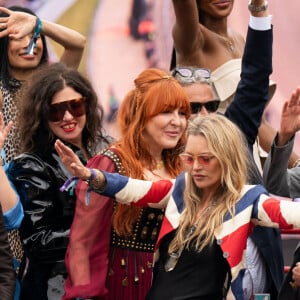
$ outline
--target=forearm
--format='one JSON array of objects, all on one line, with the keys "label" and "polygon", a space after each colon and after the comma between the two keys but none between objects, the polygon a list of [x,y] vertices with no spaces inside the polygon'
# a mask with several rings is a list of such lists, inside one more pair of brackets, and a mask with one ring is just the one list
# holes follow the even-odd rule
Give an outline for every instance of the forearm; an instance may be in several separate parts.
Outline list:
[{"label": "forearm", "polygon": [[287,171],[288,165],[288,159],[292,151],[293,147],[293,140],[292,140],[284,146],[277,146],[275,139],[264,165],[263,176],[264,183],[268,191],[272,193],[280,196],[289,197],[291,196],[290,190],[291,186],[290,185],[292,181],[290,177],[292,175]]},{"label": "forearm", "polygon": [[256,139],[264,110],[269,98],[269,77],[272,72],[272,39],[273,41],[272,29],[268,30],[255,30],[249,27],[246,42],[244,53],[242,60],[242,66],[241,79],[238,85],[235,95],[234,100],[226,111],[225,114],[229,119],[238,125],[247,138],[249,145],[252,145]]},{"label": "forearm", "polygon": [[[258,132],[259,138],[259,143],[263,150],[267,152],[268,153],[270,152],[271,146],[276,135],[276,131],[263,117],[263,120]],[[288,142],[293,136],[293,134],[287,134],[280,132],[278,132],[276,145],[279,146],[283,146],[288,143]],[[290,156],[289,158],[288,167],[291,168],[297,160],[300,157],[293,151]]]},{"label": "forearm", "polygon": [[42,33],[46,36],[59,44],[64,48],[64,52],[60,60],[68,66],[73,68],[77,68],[80,62],[84,49],[86,43],[86,39],[83,35],[76,31],[64,26],[44,20],[42,20]]}]

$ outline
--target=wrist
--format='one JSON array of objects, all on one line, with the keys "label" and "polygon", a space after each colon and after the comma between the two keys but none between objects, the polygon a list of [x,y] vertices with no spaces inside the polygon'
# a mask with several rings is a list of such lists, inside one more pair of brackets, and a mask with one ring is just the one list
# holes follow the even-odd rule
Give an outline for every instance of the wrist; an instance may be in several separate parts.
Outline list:
[{"label": "wrist", "polygon": [[277,135],[275,143],[276,143],[276,146],[283,146],[287,144],[291,139],[294,135],[295,134],[289,133],[291,134],[287,133],[286,133],[279,131]]},{"label": "wrist", "polygon": [[35,26],[34,26],[31,39],[27,48],[26,51],[27,54],[33,54],[33,51],[36,46],[36,42],[40,35],[42,30],[42,20],[40,18],[36,17],[36,19]]},{"label": "wrist", "polygon": [[85,167],[85,172],[84,176],[83,176],[80,178],[84,181],[89,181],[92,175],[91,170],[92,169],[86,168]]},{"label": "wrist", "polygon": [[89,169],[90,171],[90,175],[88,179],[86,181],[90,187],[96,190],[103,190],[105,186],[105,182],[106,182],[104,174],[100,171],[96,169]]},{"label": "wrist", "polygon": [[252,15],[257,17],[261,17],[269,15],[266,12],[268,8],[268,4],[267,0],[266,0],[261,4],[257,4],[257,1],[254,0],[250,0],[248,6],[248,8]]}]

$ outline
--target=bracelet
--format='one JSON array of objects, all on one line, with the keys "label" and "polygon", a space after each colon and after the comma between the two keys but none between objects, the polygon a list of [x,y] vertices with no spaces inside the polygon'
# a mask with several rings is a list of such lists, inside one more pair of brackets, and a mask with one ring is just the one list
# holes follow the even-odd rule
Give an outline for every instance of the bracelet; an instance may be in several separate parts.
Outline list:
[{"label": "bracelet", "polygon": [[90,187],[91,187],[95,190],[102,190],[104,187],[105,182],[105,178],[102,172],[96,169],[90,169],[91,175],[89,179],[87,180],[86,181]]},{"label": "bracelet", "polygon": [[37,38],[40,34],[42,30],[42,21],[41,19],[37,17],[36,19],[36,23],[34,33],[35,36],[36,34]]},{"label": "bracelet", "polygon": [[26,50],[26,53],[32,55],[33,53],[34,48],[36,48],[36,42],[39,37],[42,30],[42,21],[41,19],[37,17],[36,20],[36,22],[32,36],[32,37]]},{"label": "bracelet", "polygon": [[249,11],[253,13],[253,12],[257,12],[266,11],[268,7],[268,3],[267,0],[265,0],[264,4],[260,6],[254,6],[256,5],[252,4],[252,0],[250,0],[248,6]]}]

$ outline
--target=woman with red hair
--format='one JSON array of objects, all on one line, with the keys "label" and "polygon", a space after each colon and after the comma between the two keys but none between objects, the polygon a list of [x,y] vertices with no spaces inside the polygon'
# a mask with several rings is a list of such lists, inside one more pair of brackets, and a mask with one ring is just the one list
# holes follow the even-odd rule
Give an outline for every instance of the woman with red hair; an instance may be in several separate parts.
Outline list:
[{"label": "woman with red hair", "polygon": [[[88,298],[125,300],[130,299],[144,300],[151,285],[153,253],[164,214],[163,210],[152,208],[140,208],[116,203],[111,199],[89,191],[88,186],[84,181],[79,181],[77,188],[77,199],[75,217],[71,228],[69,244],[66,257],[68,276],[65,286],[65,300],[80,297],[84,299]],[[135,86],[126,96],[120,107],[118,114],[118,122],[120,129],[121,137],[119,141],[90,160],[87,167],[120,173],[135,178],[156,181],[163,178],[168,179],[175,178],[182,170],[182,164],[179,155],[185,144],[185,131],[190,113],[189,99],[177,80],[164,71],[152,68],[144,71],[134,80]]]}]

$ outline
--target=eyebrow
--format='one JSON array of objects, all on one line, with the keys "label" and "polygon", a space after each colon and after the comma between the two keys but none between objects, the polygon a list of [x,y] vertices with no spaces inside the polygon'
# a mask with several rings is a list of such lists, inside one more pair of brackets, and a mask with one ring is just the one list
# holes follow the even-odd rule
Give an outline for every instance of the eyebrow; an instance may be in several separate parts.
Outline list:
[{"label": "eyebrow", "polygon": [[192,155],[214,155],[210,152],[204,152],[196,154],[190,153],[192,152],[185,151],[184,153]]}]

